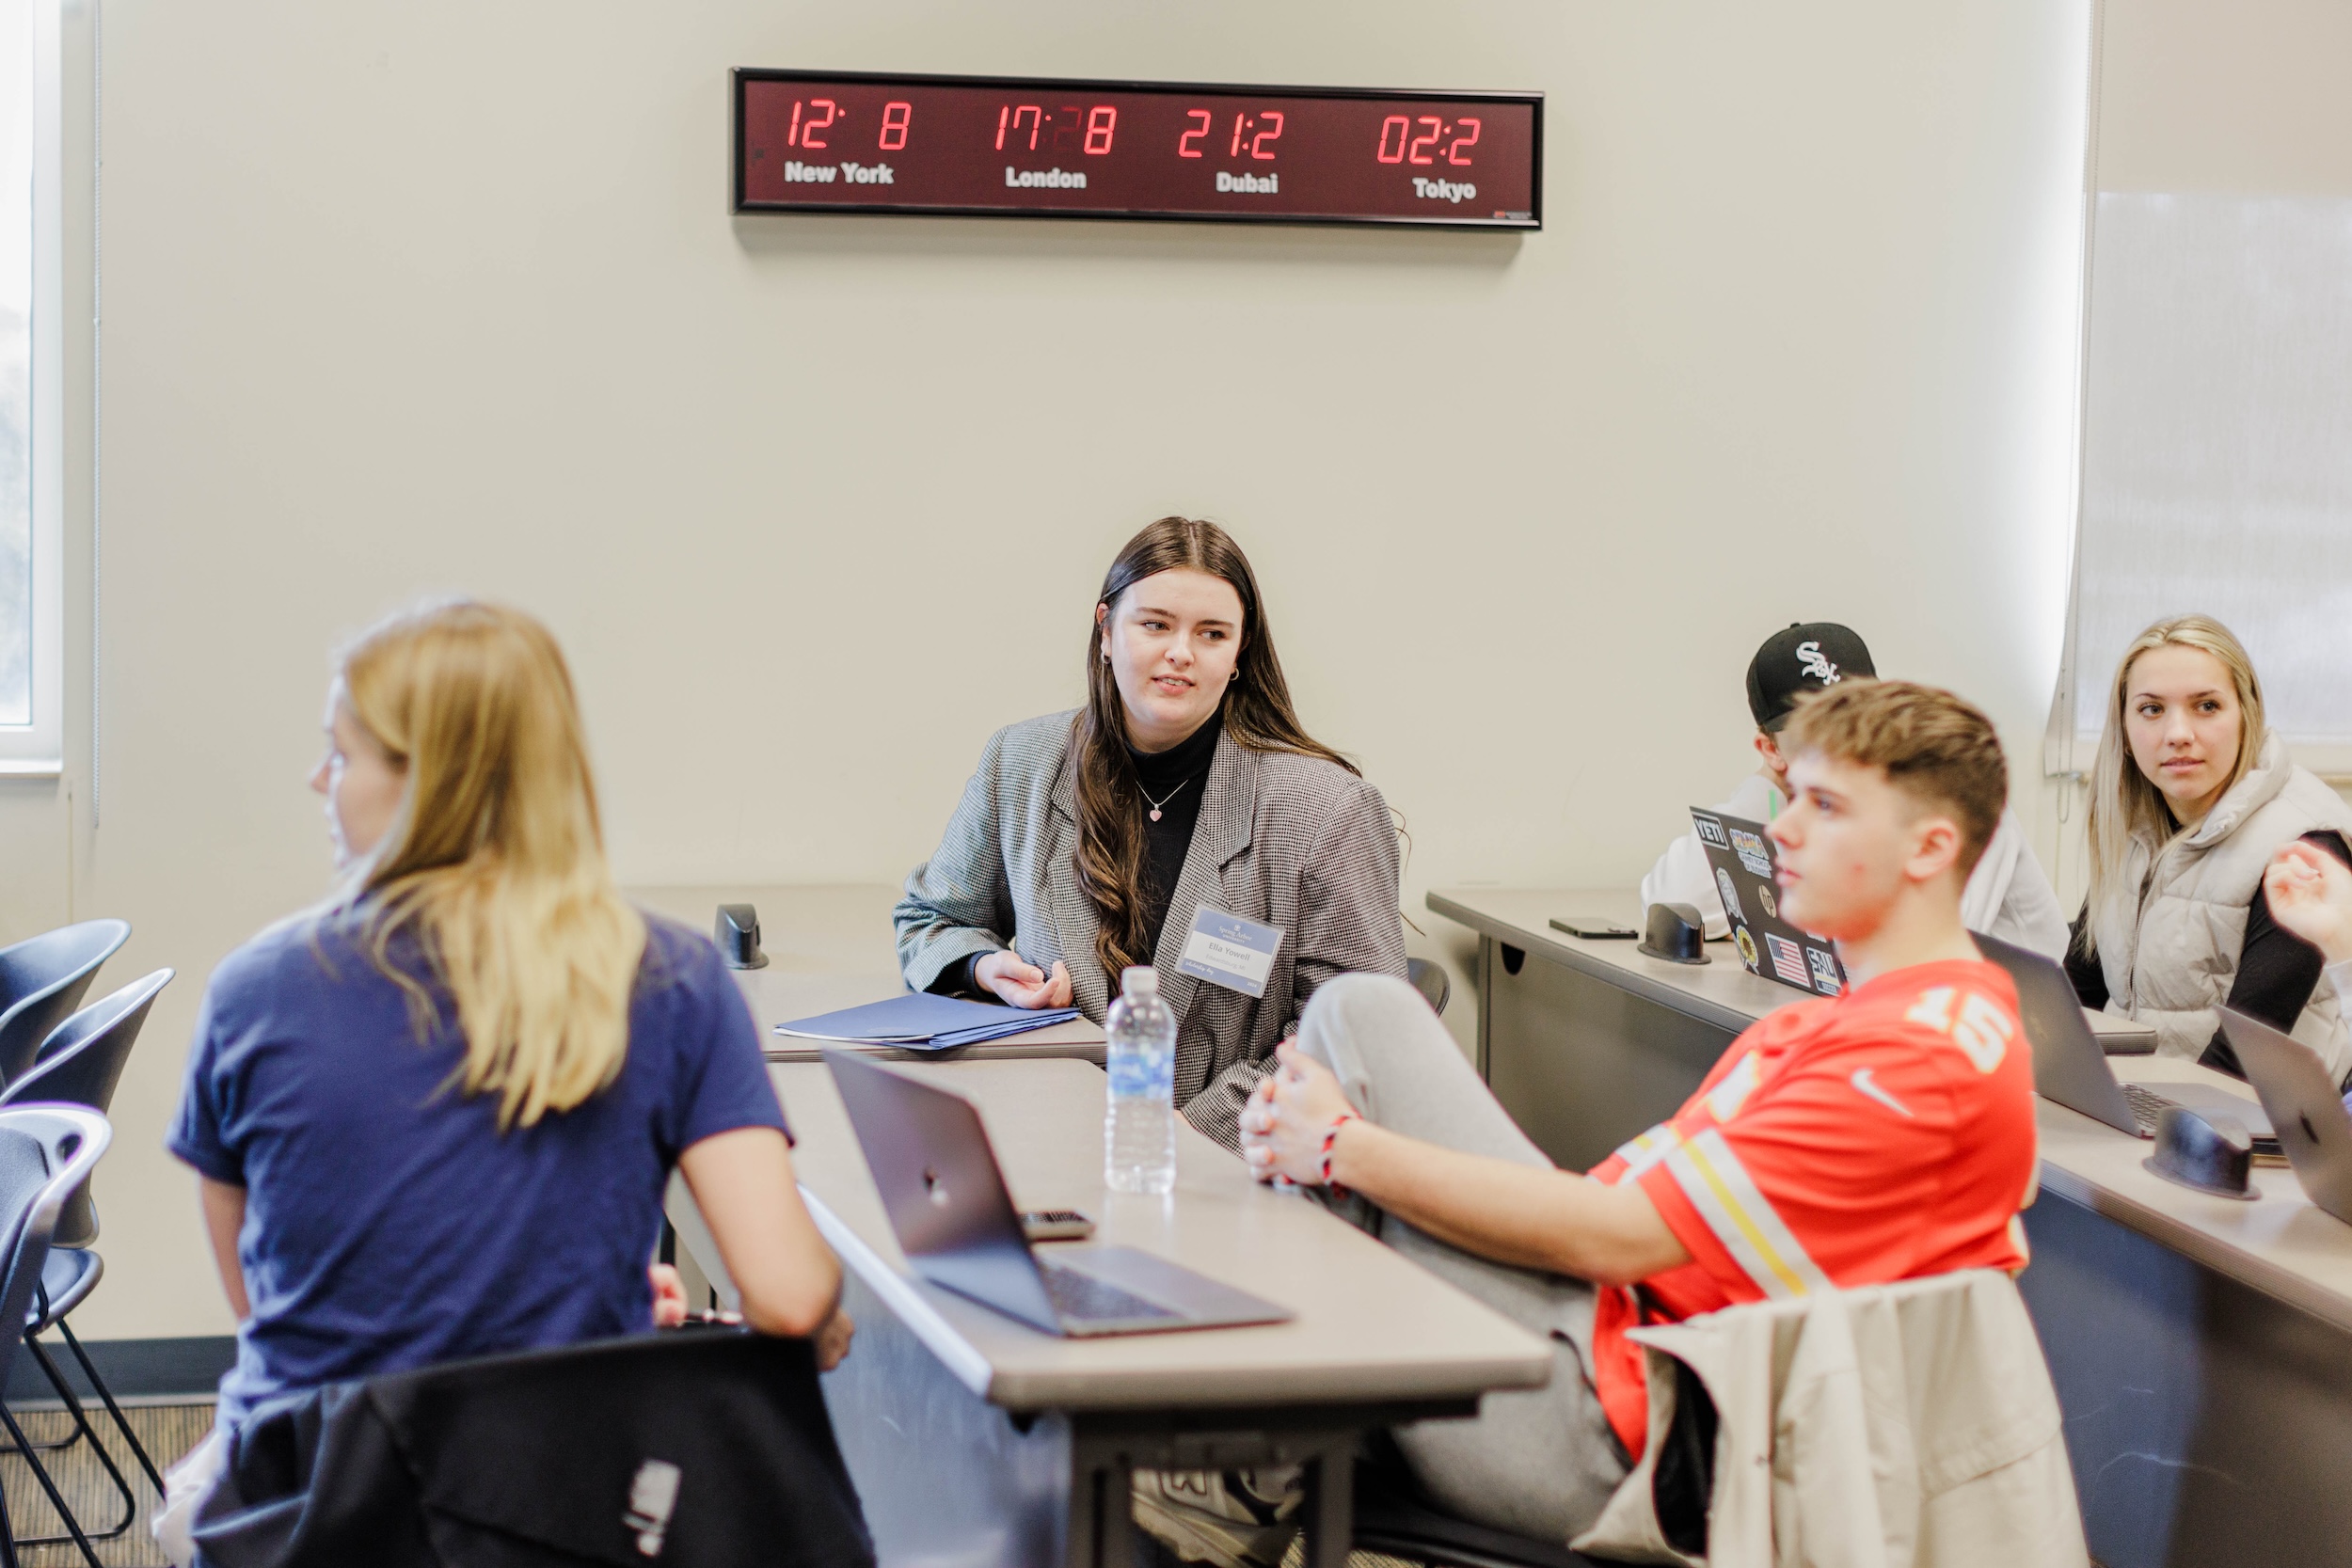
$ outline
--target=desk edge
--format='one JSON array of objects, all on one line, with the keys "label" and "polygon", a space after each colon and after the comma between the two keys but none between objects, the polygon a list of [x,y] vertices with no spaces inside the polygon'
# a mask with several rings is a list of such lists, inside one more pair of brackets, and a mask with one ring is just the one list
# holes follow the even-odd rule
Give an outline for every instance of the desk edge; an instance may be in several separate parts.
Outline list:
[{"label": "desk edge", "polygon": [[1589,976],[1609,983],[1676,1012],[1725,1030],[1736,1037],[1756,1022],[1741,1012],[1660,981],[1639,970],[1599,960],[1574,944],[1578,940],[1532,933],[1519,927],[1478,912],[1434,890],[1425,895],[1424,905],[1430,911],[1477,931],[1480,935],[1559,961]]}]

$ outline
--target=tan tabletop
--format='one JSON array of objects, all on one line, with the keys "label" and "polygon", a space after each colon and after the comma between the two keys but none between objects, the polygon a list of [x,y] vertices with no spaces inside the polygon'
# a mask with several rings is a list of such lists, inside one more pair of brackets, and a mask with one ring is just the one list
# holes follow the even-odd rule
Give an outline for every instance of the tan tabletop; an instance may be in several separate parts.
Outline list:
[{"label": "tan tabletop", "polygon": [[978,1106],[1019,1208],[1076,1208],[1098,1221],[1097,1242],[1146,1249],[1293,1309],[1297,1319],[1283,1324],[1086,1339],[1061,1339],[918,1280],[905,1264],[830,1076],[821,1065],[781,1064],[770,1069],[798,1137],[795,1163],[817,1220],[844,1261],[965,1386],[995,1404],[1018,1410],[1135,1409],[1452,1399],[1547,1382],[1552,1360],[1546,1343],[1299,1196],[1260,1185],[1240,1162],[1178,1119],[1178,1187],[1168,1198],[1110,1194],[1101,1180],[1104,1076],[1079,1061],[925,1061],[905,1069],[967,1097]]},{"label": "tan tabletop", "polygon": [[[1747,972],[1727,942],[1708,942],[1708,964],[1686,965],[1640,954],[1636,940],[1578,938],[1549,927],[1551,918],[1591,917],[1642,929],[1640,895],[1629,890],[1532,890],[1475,888],[1434,891],[1425,899],[1429,910],[1497,940],[1569,965],[1652,1001],[1735,1032],[1807,994]],[[2110,1051],[2153,1048],[2154,1032],[2142,1023],[2086,1009],[2086,1019]]]},{"label": "tan tabletop", "polygon": [[[2251,1180],[2264,1197],[2251,1202],[2205,1195],[2162,1179],[2142,1167],[2153,1143],[2130,1136],[2051,1101],[2038,1101],[2043,1186],[2133,1228],[2196,1260],[2346,1329],[2352,1329],[2352,1228],[2311,1203],[2290,1167],[2256,1165]],[[2159,1088],[2169,1082],[2216,1085],[2260,1108],[2250,1086],[2184,1058],[2152,1057],[2109,1058],[2118,1077]]]},{"label": "tan tabletop", "polygon": [[[818,1061],[818,1043],[774,1035],[774,1024],[874,1002],[903,993],[905,986],[897,963],[891,912],[900,892],[885,885],[781,886],[713,885],[629,889],[627,895],[645,908],[707,934],[712,932],[721,903],[751,903],[758,911],[767,967],[733,972],[760,1030],[764,1049],[771,1062]],[[1069,1057],[1101,1063],[1104,1038],[1100,1026],[1081,1018],[1024,1035],[958,1049],[957,1059],[1014,1059]],[[920,1060],[927,1054],[888,1048],[860,1047],[885,1059]]]}]

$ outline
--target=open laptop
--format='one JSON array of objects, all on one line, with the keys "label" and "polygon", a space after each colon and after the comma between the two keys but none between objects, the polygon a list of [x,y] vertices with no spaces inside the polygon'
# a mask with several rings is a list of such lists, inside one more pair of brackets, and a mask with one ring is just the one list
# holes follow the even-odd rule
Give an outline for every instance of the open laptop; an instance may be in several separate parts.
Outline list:
[{"label": "open laptop", "polygon": [[1140,1250],[1126,1247],[1055,1245],[1049,1258],[1032,1252],[977,1109],[961,1097],[922,1083],[850,1052],[829,1048],[823,1052],[901,1248],[921,1277],[1049,1333],[1072,1337],[1123,1335],[1283,1322],[1295,1314]]},{"label": "open laptop", "polygon": [[1724,907],[1735,945],[1747,971],[1816,994],[1838,995],[1845,987],[1845,974],[1831,944],[1796,927],[1779,915],[1775,852],[1762,824],[1692,806],[1691,814]]},{"label": "open laptop", "polygon": [[2304,1191],[2317,1207],[2342,1221],[2352,1224],[2352,1118],[2336,1084],[2315,1052],[2276,1027],[2225,1007],[2221,1012],[2222,1028],[2261,1100],[2285,1155]]},{"label": "open laptop", "polygon": [[2135,1136],[2153,1139],[2161,1111],[2169,1105],[2230,1116],[2248,1130],[2255,1155],[2277,1158],[2280,1142],[2262,1106],[2211,1084],[2167,1084],[2162,1090],[2117,1081],[2069,979],[2058,965],[2035,953],[1974,931],[1970,935],[1983,956],[2009,973],[2018,992],[2024,1026],[2033,1050],[2037,1092],[2044,1098]]}]

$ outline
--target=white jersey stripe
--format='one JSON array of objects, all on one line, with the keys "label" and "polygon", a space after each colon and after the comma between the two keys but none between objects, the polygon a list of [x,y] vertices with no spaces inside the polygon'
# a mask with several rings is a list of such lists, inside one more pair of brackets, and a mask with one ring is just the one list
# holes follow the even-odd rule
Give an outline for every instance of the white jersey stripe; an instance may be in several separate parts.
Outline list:
[{"label": "white jersey stripe", "polygon": [[1722,1133],[1710,1128],[1694,1135],[1666,1156],[1667,1169],[1715,1236],[1768,1299],[1788,1299],[1832,1288],[1829,1281],[1753,1182]]},{"label": "white jersey stripe", "polygon": [[1620,1181],[1635,1179],[1670,1154],[1680,1144],[1680,1136],[1670,1123],[1661,1123],[1626,1143],[1614,1151],[1613,1157],[1624,1159],[1627,1167],[1620,1178]]}]

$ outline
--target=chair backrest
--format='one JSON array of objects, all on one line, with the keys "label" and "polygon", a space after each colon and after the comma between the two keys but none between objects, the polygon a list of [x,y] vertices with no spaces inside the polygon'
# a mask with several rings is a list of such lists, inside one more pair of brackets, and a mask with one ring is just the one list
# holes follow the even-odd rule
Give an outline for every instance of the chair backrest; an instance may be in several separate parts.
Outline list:
[{"label": "chair backrest", "polygon": [[834,1438],[808,1341],[696,1328],[460,1363],[323,1388],[258,1406],[234,1433],[225,1474],[199,1512],[193,1535],[213,1568],[342,1568],[360,1560],[381,1568],[482,1561],[516,1568],[655,1560],[723,1568],[870,1568],[875,1557],[862,1510]]},{"label": "chair backrest", "polygon": [[84,922],[53,930],[0,949],[0,1085],[10,1084],[29,1069],[44,1039],[80,1003],[100,966],[127,941],[131,930],[128,923],[115,918]]},{"label": "chair backrest", "polygon": [[106,1117],[79,1106],[26,1105],[0,1107],[0,1379],[11,1366],[60,1213],[71,1192],[83,1184],[112,1139]]},{"label": "chair backrest", "polygon": [[1450,999],[1450,978],[1442,966],[1433,960],[1416,958],[1407,959],[1407,975],[1409,983],[1425,998],[1434,1012],[1442,1015]]},{"label": "chair backrest", "polygon": [[[35,1102],[78,1104],[105,1115],[124,1066],[158,993],[175,975],[171,968],[155,971],[76,1012],[55,1030],[41,1047],[31,1069],[0,1090],[0,1106]],[[72,1194],[58,1221],[53,1246],[77,1248],[92,1245],[98,1238],[98,1223],[88,1184]]]}]

